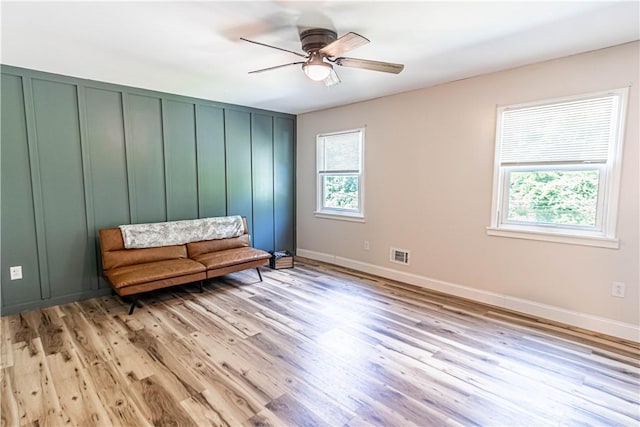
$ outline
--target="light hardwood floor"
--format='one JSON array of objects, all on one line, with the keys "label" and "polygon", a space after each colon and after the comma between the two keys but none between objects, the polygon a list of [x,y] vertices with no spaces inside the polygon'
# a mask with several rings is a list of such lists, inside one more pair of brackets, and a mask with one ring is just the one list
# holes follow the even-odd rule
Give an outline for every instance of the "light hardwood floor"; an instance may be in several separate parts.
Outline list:
[{"label": "light hardwood floor", "polygon": [[105,297],[2,318],[1,374],[1,426],[27,425],[130,426],[144,425],[407,426],[465,425],[514,426],[574,425],[633,426],[640,425],[640,352],[639,345],[563,327],[402,284],[308,262],[297,262],[295,270],[263,270],[264,282],[258,282],[255,270],[238,273],[208,282],[201,295],[193,285],[146,294],[132,316],[127,315],[128,306],[117,297]]}]

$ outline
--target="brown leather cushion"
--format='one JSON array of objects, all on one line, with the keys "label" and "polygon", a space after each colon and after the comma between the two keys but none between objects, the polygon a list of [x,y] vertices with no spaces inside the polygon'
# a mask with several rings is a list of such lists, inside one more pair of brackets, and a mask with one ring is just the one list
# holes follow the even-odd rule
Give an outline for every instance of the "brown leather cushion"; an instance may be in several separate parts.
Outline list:
[{"label": "brown leather cushion", "polygon": [[236,248],[246,247],[250,246],[250,238],[248,234],[245,234],[241,236],[232,238],[211,240],[189,243],[187,245],[188,256],[195,259],[195,257],[203,254]]},{"label": "brown leather cushion", "polygon": [[102,263],[104,271],[125,266],[167,260],[187,258],[187,251],[184,245],[169,246],[139,249],[124,249],[124,245],[120,228],[100,229],[100,243],[102,250]]},{"label": "brown leather cushion", "polygon": [[203,254],[193,257],[193,259],[204,265],[209,269],[221,268],[229,266],[241,264],[262,259],[268,259],[271,255],[267,252],[249,247],[242,247],[240,248],[234,248],[219,252],[214,252]]},{"label": "brown leather cushion", "polygon": [[132,249],[117,251],[112,251],[103,253],[103,270],[109,270],[120,267],[169,260],[187,259],[187,253],[186,248],[183,244],[178,246],[173,246],[139,249]]},{"label": "brown leather cushion", "polygon": [[100,229],[99,232],[100,243],[102,251],[106,251],[119,250],[125,249],[121,231],[120,229],[116,227],[117,228]]},{"label": "brown leather cushion", "polygon": [[115,288],[120,288],[158,280],[206,271],[205,266],[198,262],[188,259],[172,259],[133,265],[129,265],[113,269],[105,272],[106,277]]}]

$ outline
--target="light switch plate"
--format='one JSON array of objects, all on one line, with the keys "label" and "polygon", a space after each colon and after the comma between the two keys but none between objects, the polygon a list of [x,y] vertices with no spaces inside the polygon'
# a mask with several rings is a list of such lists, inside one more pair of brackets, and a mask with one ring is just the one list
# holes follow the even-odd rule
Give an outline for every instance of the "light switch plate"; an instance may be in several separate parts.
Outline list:
[{"label": "light switch plate", "polygon": [[13,280],[18,280],[23,278],[22,271],[22,266],[14,266],[10,267],[10,279]]},{"label": "light switch plate", "polygon": [[612,285],[611,290],[611,294],[613,297],[624,298],[625,296],[625,284],[620,282],[613,282]]}]

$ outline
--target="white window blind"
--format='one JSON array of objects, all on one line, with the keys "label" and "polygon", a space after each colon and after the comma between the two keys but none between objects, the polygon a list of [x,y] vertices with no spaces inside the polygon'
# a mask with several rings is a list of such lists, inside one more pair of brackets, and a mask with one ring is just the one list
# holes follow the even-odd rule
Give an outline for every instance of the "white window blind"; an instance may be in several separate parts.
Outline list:
[{"label": "white window blind", "polygon": [[358,173],[360,169],[361,155],[360,132],[349,132],[322,136],[320,140],[321,147],[319,151],[319,173]]},{"label": "white window blind", "polygon": [[613,94],[596,98],[545,105],[504,110],[502,114],[502,137],[500,159],[502,165],[560,163],[606,163],[609,155],[609,147],[616,136],[612,131],[617,121],[619,95]]}]

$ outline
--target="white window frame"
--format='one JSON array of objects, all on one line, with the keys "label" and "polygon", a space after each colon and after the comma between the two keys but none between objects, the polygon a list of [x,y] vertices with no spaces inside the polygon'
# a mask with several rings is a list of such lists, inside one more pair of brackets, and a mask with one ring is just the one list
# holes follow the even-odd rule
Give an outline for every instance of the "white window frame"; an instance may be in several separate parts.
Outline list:
[{"label": "white window frame", "polygon": [[[619,242],[616,232],[623,143],[628,93],[627,87],[607,91],[501,107],[497,107],[496,133],[491,223],[487,230],[488,235],[515,238],[538,240],[610,248],[619,248]],[[612,131],[606,163],[573,163],[567,162],[555,164],[501,165],[502,136],[501,134],[503,113],[507,110],[537,106],[542,106],[600,97],[607,95],[618,96],[618,116]],[[592,227],[534,223],[509,220],[501,214],[506,211],[508,200],[509,173],[516,171],[555,170],[595,170],[599,170],[599,185],[596,224]]]},{"label": "white window frame", "polygon": [[[318,134],[316,138],[316,210],[313,215],[320,218],[335,219],[360,222],[364,222],[364,170],[365,128],[356,128],[347,130],[328,133]],[[360,148],[360,159],[359,170],[355,171],[322,171],[320,162],[321,156],[320,151],[324,145],[324,139],[335,135],[349,134],[347,133],[358,133]],[[358,179],[358,210],[334,208],[324,206],[324,195],[323,176],[356,176]]]}]

